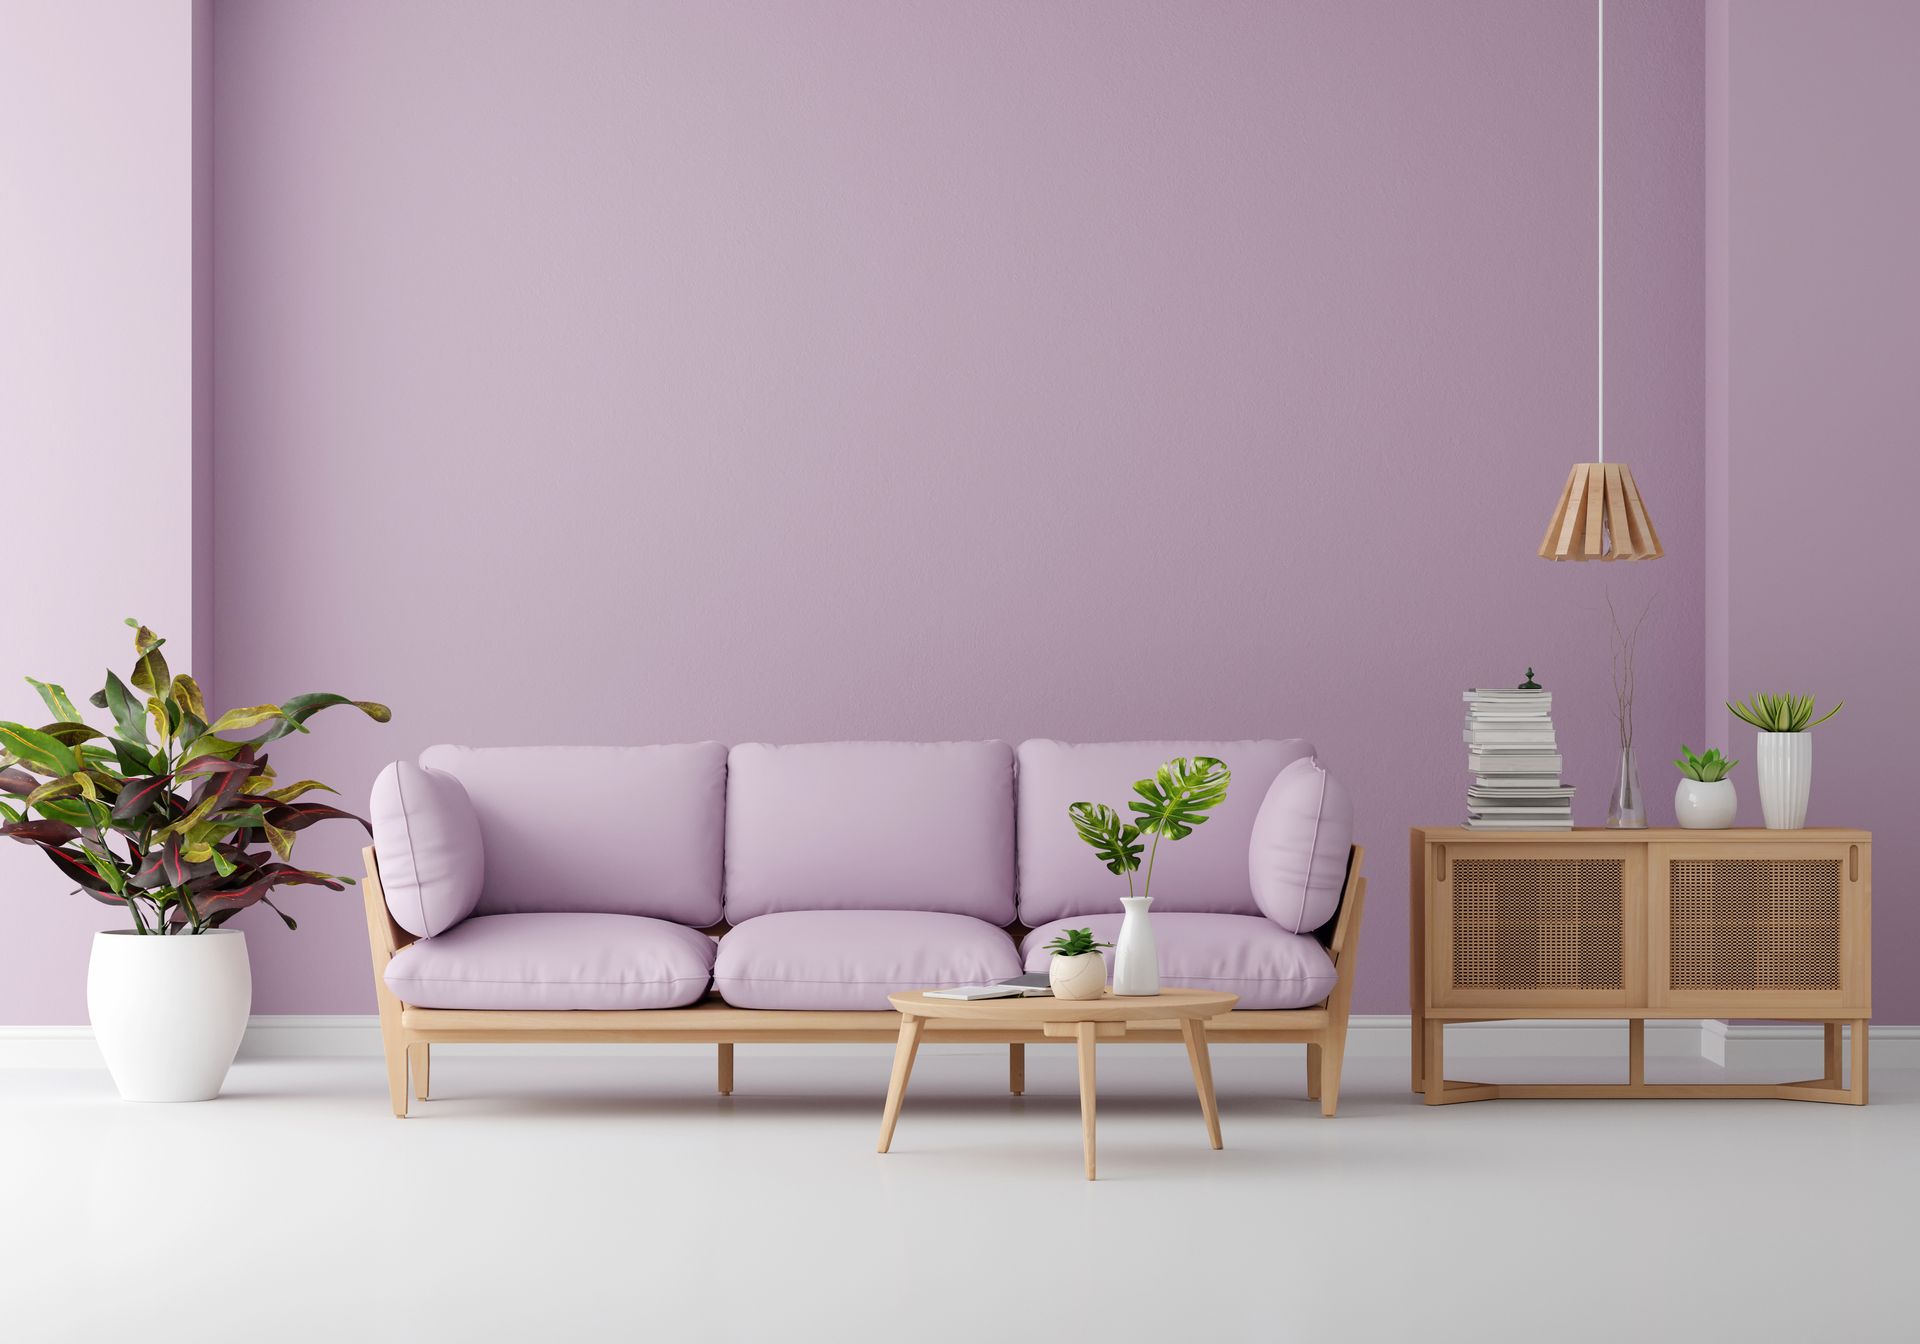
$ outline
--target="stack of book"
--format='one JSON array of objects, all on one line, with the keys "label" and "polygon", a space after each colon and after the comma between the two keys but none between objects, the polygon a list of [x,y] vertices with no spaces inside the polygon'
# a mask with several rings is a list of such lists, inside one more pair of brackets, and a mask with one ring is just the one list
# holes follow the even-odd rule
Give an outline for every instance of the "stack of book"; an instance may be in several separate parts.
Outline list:
[{"label": "stack of book", "polygon": [[1468,791],[1468,827],[1492,829],[1562,830],[1572,829],[1571,802],[1574,790],[1561,784],[1562,758],[1558,752],[1551,716],[1551,694],[1544,690],[1475,690],[1462,693],[1467,709],[1464,731],[1473,781]]}]

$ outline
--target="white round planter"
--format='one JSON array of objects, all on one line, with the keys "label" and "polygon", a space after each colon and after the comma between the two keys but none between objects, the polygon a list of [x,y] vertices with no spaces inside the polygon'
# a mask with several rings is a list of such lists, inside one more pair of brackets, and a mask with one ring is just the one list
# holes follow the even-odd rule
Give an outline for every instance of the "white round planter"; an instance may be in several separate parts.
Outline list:
[{"label": "white round planter", "polygon": [[1765,826],[1769,829],[1797,829],[1805,826],[1810,791],[1812,734],[1808,732],[1792,733],[1758,732],[1757,737],[1757,777]]},{"label": "white round planter", "polygon": [[1677,825],[1689,829],[1723,829],[1732,826],[1737,810],[1737,797],[1733,781],[1726,779],[1709,783],[1682,777],[1676,790],[1674,805]]},{"label": "white round planter", "polygon": [[1098,951],[1074,956],[1053,955],[1049,968],[1049,982],[1055,997],[1065,1000],[1081,1000],[1097,998],[1103,994],[1106,984],[1106,968],[1104,956]]},{"label": "white round planter", "polygon": [[238,1048],[248,1020],[251,998],[250,967],[243,933],[224,929],[196,935],[154,936],[119,930],[95,934],[88,971],[88,1007],[95,1038],[122,1099],[132,1102],[203,1101],[217,1096]]}]

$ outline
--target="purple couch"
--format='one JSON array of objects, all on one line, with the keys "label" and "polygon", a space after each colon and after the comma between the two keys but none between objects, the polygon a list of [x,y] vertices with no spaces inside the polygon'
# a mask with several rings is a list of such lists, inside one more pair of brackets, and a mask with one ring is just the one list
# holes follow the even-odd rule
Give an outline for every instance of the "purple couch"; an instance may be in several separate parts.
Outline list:
[{"label": "purple couch", "polygon": [[1083,798],[1123,807],[1133,782],[1174,756],[1214,755],[1234,772],[1226,801],[1186,839],[1159,847],[1153,915],[1165,983],[1229,990],[1241,998],[1233,1020],[1249,1038],[1309,1041],[1310,1090],[1321,1092],[1324,1046],[1343,1047],[1359,884],[1350,803],[1304,740],[1071,744],[1053,741],[932,743],[700,744],[630,748],[435,748],[384,770],[373,788],[368,917],[397,1112],[404,1114],[408,1055],[423,1097],[428,1044],[437,1039],[477,1039],[488,1030],[571,1038],[713,1040],[721,1045],[723,1090],[730,1089],[732,1040],[891,1034],[889,993],[1000,978],[1046,967],[1044,944],[1063,928],[1086,927],[1112,942],[1125,887],[1074,834],[1066,808]]}]

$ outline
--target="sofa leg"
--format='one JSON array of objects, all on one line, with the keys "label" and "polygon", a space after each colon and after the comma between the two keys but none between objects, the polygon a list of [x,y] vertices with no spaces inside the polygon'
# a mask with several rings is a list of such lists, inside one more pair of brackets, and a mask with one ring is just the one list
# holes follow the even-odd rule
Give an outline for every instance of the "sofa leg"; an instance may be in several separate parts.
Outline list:
[{"label": "sofa leg", "polygon": [[1023,1095],[1025,1083],[1025,1062],[1024,1043],[1009,1043],[1009,1089],[1011,1094],[1017,1096]]},{"label": "sofa leg", "polygon": [[427,1100],[429,1096],[430,1058],[430,1044],[423,1042],[408,1045],[407,1051],[414,1098],[421,1101]]},{"label": "sofa leg", "polygon": [[1318,1050],[1320,1054],[1319,1096],[1323,1117],[1331,1118],[1336,1115],[1341,1083],[1346,1038],[1344,1028],[1331,1040],[1318,1047],[1310,1047]]},{"label": "sofa leg", "polygon": [[717,1044],[717,1088],[720,1095],[730,1097],[734,1086],[734,1045],[728,1041]]},{"label": "sofa leg", "polygon": [[1316,1044],[1308,1044],[1306,1048],[1306,1083],[1308,1100],[1317,1100],[1321,1097],[1322,1047]]},{"label": "sofa leg", "polygon": [[399,1041],[397,1032],[383,1030],[383,1041],[388,1083],[393,1114],[398,1118],[404,1118],[408,1115],[409,1095],[408,1072],[408,1051],[406,1046]]}]

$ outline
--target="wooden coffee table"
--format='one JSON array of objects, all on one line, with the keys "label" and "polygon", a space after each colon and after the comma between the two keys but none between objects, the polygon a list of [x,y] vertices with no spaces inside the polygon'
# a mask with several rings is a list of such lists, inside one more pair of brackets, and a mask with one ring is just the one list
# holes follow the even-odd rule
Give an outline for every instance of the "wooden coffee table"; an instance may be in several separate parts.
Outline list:
[{"label": "wooden coffee table", "polygon": [[929,1018],[958,1019],[984,1029],[1011,1028],[1076,1040],[1086,1179],[1095,1180],[1095,1046],[1098,1038],[1124,1036],[1129,1023],[1177,1021],[1184,1039],[1211,1146],[1217,1150],[1223,1146],[1205,1031],[1206,1020],[1233,1009],[1238,1000],[1235,994],[1170,987],[1151,997],[1118,997],[1109,992],[1098,999],[1066,1000],[1049,997],[1011,998],[971,1001],[932,998],[920,991],[892,994],[889,1002],[903,1016],[877,1151],[888,1152],[918,1047]]}]

